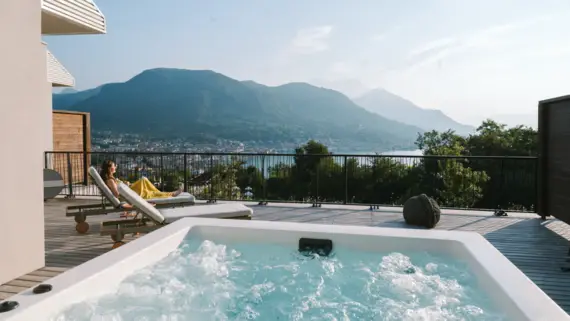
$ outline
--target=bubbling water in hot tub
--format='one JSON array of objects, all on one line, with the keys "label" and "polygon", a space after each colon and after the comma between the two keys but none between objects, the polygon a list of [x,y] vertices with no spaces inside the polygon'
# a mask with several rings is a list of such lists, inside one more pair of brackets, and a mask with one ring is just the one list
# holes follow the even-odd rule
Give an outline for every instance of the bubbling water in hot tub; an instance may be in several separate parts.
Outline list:
[{"label": "bubbling water in hot tub", "polygon": [[51,320],[56,321],[85,321],[200,320],[374,320],[449,321],[472,320],[491,321],[506,320],[477,285],[477,281],[463,262],[447,257],[438,257],[425,252],[409,253],[371,253],[338,248],[328,257],[313,255],[306,256],[293,249],[278,245],[256,244],[217,244],[208,240],[187,238],[178,249],[156,264],[134,272],[119,285],[114,293],[73,305]]}]

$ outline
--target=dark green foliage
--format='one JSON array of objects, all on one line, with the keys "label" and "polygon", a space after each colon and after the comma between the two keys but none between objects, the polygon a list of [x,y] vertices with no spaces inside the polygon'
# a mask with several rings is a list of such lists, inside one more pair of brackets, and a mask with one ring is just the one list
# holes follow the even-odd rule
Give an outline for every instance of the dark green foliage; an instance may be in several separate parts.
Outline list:
[{"label": "dark green foliage", "polygon": [[[155,159],[150,156],[141,157],[137,162],[146,166],[152,181],[172,181],[171,188],[175,189],[176,182],[183,182],[185,172],[190,192],[202,199],[245,199],[248,191],[254,195],[250,198],[257,200],[401,205],[412,196],[423,194],[428,195],[441,206],[463,208],[510,209],[533,211],[536,200],[536,159],[519,157],[531,154],[536,148],[536,130],[522,127],[507,129],[492,122],[485,122],[474,135],[465,138],[456,135],[452,132],[428,132],[418,138],[417,144],[427,156],[402,159],[379,155],[363,156],[333,155],[322,143],[312,140],[296,149],[294,155],[207,155],[171,155],[179,161],[173,161],[166,153]],[[184,171],[182,157],[188,157],[188,164],[193,163],[192,167]],[[520,156],[517,158],[506,158],[497,153]],[[162,160],[165,166],[162,175],[159,169],[160,165]],[[121,177],[129,177],[128,173]],[[477,158],[472,156],[486,156]]]},{"label": "dark green foliage", "polygon": [[[441,132],[432,131],[419,136],[417,142],[418,147],[422,149],[425,155],[446,155],[457,156],[444,161],[440,161],[425,159],[424,163],[431,163],[427,168],[431,174],[447,170],[447,175],[439,175],[439,179],[434,178],[435,184],[439,189],[434,195],[438,201],[445,199],[445,206],[462,206],[487,208],[493,204],[493,208],[500,206],[504,208],[515,208],[521,210],[535,210],[537,163],[527,159],[515,158],[505,158],[501,156],[537,156],[537,131],[531,127],[521,126],[510,128],[491,120],[486,120],[477,129],[476,133],[467,137],[456,135],[453,131]],[[464,191],[469,191],[475,195],[476,202],[467,204],[464,199],[456,199],[457,189]],[[460,156],[487,156],[488,158],[472,159],[468,160]],[[446,177],[446,183],[442,183],[442,177]]]},{"label": "dark green foliage", "polygon": [[173,173],[165,176],[162,190],[165,191],[175,191],[179,189],[182,182],[179,176]]}]

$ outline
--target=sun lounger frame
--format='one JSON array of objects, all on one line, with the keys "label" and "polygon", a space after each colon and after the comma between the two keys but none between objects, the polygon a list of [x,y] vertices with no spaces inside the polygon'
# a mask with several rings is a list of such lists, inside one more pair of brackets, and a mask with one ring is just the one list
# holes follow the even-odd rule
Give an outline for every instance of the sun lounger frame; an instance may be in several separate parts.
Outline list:
[{"label": "sun lounger frame", "polygon": [[[120,206],[114,206],[108,198],[102,188],[94,177],[90,169],[88,172],[101,194],[101,199],[100,203],[68,206],[66,209],[66,217],[74,217],[76,224],[76,231],[81,234],[86,233],[89,229],[89,225],[86,221],[88,216],[103,215],[125,212],[129,212],[134,210],[134,208],[124,208]],[[170,208],[190,206],[195,205],[195,201],[181,201],[177,202],[156,204],[156,208]]]},{"label": "sun lounger frame", "polygon": [[[123,240],[126,234],[130,234],[147,233],[169,224],[166,220],[158,221],[148,214],[144,213],[143,207],[148,206],[150,210],[153,206],[145,205],[146,201],[141,198],[133,192],[125,185],[123,183],[119,183],[119,193],[124,197],[129,199],[128,194],[131,194],[133,209],[136,213],[134,218],[130,219],[108,220],[100,223],[100,235],[104,236],[109,235],[114,242],[113,249],[124,244]],[[251,215],[249,214],[237,214],[233,216],[219,217],[221,219],[238,219],[251,220]],[[197,206],[215,206],[217,205],[205,204],[194,205]],[[137,207],[137,202],[144,202],[139,205]],[[140,201],[136,201],[136,199],[140,199]]]},{"label": "sun lounger frame", "polygon": [[[137,213],[135,217],[130,219],[121,219],[104,221],[100,223],[100,235],[105,236],[110,236],[114,243],[113,248],[117,247],[124,244],[123,240],[126,235],[131,234],[136,234],[140,233],[142,234],[151,232],[169,224],[170,223],[158,223],[140,211],[136,210]],[[219,219],[232,219],[251,220],[251,215],[235,215],[237,216],[225,217]],[[209,206],[209,204],[201,204],[195,206]]]}]

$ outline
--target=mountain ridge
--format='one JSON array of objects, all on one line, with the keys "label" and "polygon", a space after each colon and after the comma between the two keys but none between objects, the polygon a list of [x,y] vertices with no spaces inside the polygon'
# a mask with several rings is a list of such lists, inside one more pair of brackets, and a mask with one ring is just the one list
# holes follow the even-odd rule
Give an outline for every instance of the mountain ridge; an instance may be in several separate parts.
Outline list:
[{"label": "mountain ridge", "polygon": [[413,142],[422,129],[417,127],[393,121],[372,113],[357,105],[342,93],[329,89],[319,88],[306,83],[292,83],[271,87],[249,81],[242,82],[210,70],[192,70],[165,68],[156,68],[143,71],[125,82],[107,84],[82,92],[66,94],[54,94],[53,99],[54,109],[91,112],[92,129],[120,131],[168,137],[185,137],[196,140],[232,139],[245,141],[300,142],[310,139],[334,141],[339,144],[384,150],[395,148],[413,148]]},{"label": "mountain ridge", "polygon": [[381,88],[377,88],[369,91],[360,96],[353,99],[356,104],[368,110],[386,118],[422,128],[427,131],[431,130],[446,131],[450,129],[462,135],[466,135],[475,132],[475,127],[457,122],[440,110],[436,109],[430,109],[419,107],[409,100],[401,97],[386,90]]}]

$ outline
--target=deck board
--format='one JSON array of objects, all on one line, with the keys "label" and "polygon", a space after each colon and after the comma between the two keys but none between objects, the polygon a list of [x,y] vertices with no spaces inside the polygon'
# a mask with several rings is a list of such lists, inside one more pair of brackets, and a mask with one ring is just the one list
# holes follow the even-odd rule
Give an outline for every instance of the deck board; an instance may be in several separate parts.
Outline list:
[{"label": "deck board", "polygon": [[[560,266],[570,266],[566,261],[568,249],[570,245],[570,226],[555,219],[541,220],[536,216],[529,214],[517,214],[509,213],[509,217],[495,217],[490,212],[472,211],[445,211],[436,229],[468,231],[480,233],[566,311],[570,313],[570,272],[566,273],[560,270]],[[107,252],[111,249],[112,242],[109,237],[99,236],[99,223],[105,219],[117,219],[119,214],[89,217],[90,231],[84,235],[77,234],[74,228],[75,224],[73,218],[65,217],[65,206],[98,202],[94,200],[77,200],[53,199],[45,203],[46,261],[46,267],[20,277],[0,286],[0,301],[13,295]],[[321,208],[314,208],[309,205],[290,204],[269,204],[269,206],[261,206],[253,205],[255,220],[285,221],[323,224],[376,226],[402,228],[408,228],[403,221],[400,208],[383,208],[371,211],[366,207],[325,205]],[[134,240],[132,236],[125,241]]]}]

